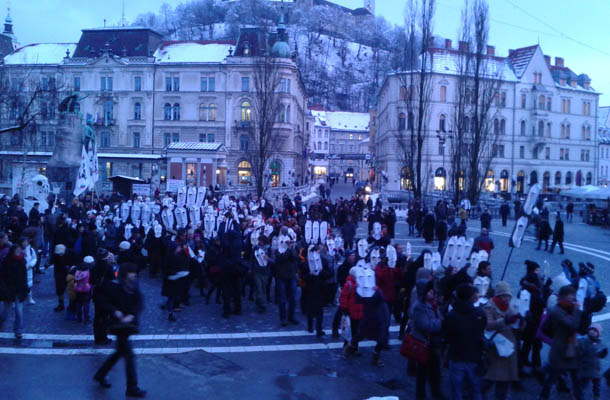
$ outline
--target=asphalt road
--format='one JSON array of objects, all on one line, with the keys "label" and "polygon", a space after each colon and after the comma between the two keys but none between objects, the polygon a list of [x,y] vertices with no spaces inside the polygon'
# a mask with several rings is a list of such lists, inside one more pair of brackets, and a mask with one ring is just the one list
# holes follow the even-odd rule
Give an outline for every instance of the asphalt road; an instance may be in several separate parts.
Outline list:
[{"label": "asphalt road", "polygon": [[[256,314],[253,303],[245,297],[243,314],[226,319],[221,318],[221,306],[213,303],[206,305],[195,290],[191,290],[192,304],[177,315],[178,322],[170,323],[160,308],[160,282],[144,277],[141,283],[147,305],[142,316],[141,332],[132,342],[137,355],[137,365],[140,384],[153,399],[196,398],[225,399],[233,398],[254,399],[363,399],[373,396],[396,396],[402,399],[414,398],[414,379],[406,376],[406,361],[398,354],[396,326],[392,328],[392,346],[381,354],[386,366],[377,368],[370,364],[372,348],[363,346],[362,356],[346,361],[341,358],[341,341],[327,336],[321,340],[306,331],[304,316],[299,312],[300,325],[280,328],[277,308],[271,303],[265,314]],[[112,347],[94,347],[91,326],[64,320],[64,316],[51,311],[56,304],[52,274],[47,272],[33,288],[37,305],[25,306],[24,330],[26,335],[20,343],[15,342],[11,331],[12,315],[0,331],[0,391],[6,399],[40,399],[44,398],[105,399],[121,398],[125,389],[123,365],[117,365],[110,375],[113,386],[110,390],[100,389],[90,378]],[[563,256],[535,250],[535,242],[525,241],[522,248],[514,251],[508,267],[506,279],[516,293],[519,280],[525,273],[524,259],[549,262],[550,276],[556,276],[561,270],[559,264],[563,258],[569,258],[576,264],[581,261],[590,261],[596,265],[596,275],[604,288],[610,288],[608,265],[610,258],[610,232],[580,223],[566,223],[566,252]],[[496,246],[492,254],[494,282],[498,280],[508,256],[508,236],[514,220],[504,229],[497,219],[492,224],[492,236]],[[396,243],[410,242],[416,256],[426,245],[421,238],[408,238],[405,221],[399,221],[396,231]],[[532,379],[525,379],[525,391],[514,393],[512,398],[535,399],[541,387]],[[609,333],[610,306],[595,317]],[[353,192],[350,185],[335,185],[332,196],[349,196]],[[325,309],[324,326],[329,334],[334,308]],[[468,235],[478,236],[479,221],[470,221]],[[610,398],[607,388],[603,383],[602,398]],[[365,224],[361,223],[357,234],[365,236]],[[609,367],[609,361],[603,360],[603,368]],[[448,388],[445,378],[442,387]],[[603,343],[610,343],[606,335]]]}]

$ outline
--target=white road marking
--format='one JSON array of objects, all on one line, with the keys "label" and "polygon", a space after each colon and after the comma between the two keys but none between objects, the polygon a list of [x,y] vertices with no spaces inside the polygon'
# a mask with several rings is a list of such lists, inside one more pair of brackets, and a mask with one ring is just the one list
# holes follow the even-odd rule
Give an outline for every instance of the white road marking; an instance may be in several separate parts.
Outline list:
[{"label": "white road marking", "polygon": [[[238,346],[194,347],[162,348],[133,348],[134,354],[150,355],[177,354],[200,350],[212,353],[234,353],[257,352],[291,351],[314,350],[331,350],[343,348],[343,342],[294,344],[280,345]],[[20,348],[4,347],[0,349],[0,354],[27,355],[102,355],[114,353],[114,349],[98,349],[94,348],[76,349],[55,349],[33,348]],[[359,347],[372,347],[377,344],[373,341],[364,341],[359,343]],[[389,345],[393,346],[402,344],[400,340],[393,339],[389,341]]]},{"label": "white road marking", "polygon": [[[223,333],[197,334],[151,334],[133,335],[129,337],[133,341],[137,341],[174,340],[179,341],[232,339],[252,339],[267,338],[290,337],[313,336],[316,334],[304,330],[300,331],[279,331],[257,332]],[[23,339],[30,340],[73,341],[94,341],[94,335],[47,334],[23,334]],[[0,339],[10,339],[14,338],[14,333],[2,332],[0,335]],[[389,328],[389,332],[399,332],[399,326],[395,325]],[[328,331],[332,331],[329,327]]]}]

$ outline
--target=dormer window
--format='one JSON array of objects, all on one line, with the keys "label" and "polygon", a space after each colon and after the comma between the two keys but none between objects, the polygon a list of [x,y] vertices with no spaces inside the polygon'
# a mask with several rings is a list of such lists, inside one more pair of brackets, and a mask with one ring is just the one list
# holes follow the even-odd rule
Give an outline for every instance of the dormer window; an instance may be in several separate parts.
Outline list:
[{"label": "dormer window", "polygon": [[245,41],[244,44],[244,48],[243,52],[244,56],[249,56],[250,54],[250,45],[248,41]]}]

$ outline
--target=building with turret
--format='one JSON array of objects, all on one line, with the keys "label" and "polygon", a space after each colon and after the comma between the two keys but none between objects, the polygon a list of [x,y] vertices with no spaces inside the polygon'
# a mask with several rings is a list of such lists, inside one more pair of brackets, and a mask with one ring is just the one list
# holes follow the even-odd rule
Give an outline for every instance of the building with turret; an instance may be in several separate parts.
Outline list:
[{"label": "building with turret", "polygon": [[[307,109],[305,89],[286,39],[282,20],[275,31],[267,32],[255,27],[242,28],[237,41],[167,41],[152,29],[137,27],[108,27],[83,30],[77,43],[31,44],[20,48],[5,57],[1,67],[11,79],[18,80],[23,71],[31,71],[30,78],[38,82],[45,92],[36,103],[37,118],[35,140],[31,143],[4,134],[0,139],[0,190],[10,193],[11,181],[23,163],[25,151],[27,168],[35,168],[44,174],[46,164],[53,150],[58,124],[58,104],[64,95],[77,93],[79,98],[76,108],[84,120],[92,121],[96,131],[100,174],[99,191],[111,191],[110,176],[121,175],[149,180],[153,171],[159,171],[162,192],[168,183],[182,181],[233,187],[250,187],[254,175],[247,155],[255,146],[247,131],[256,123],[253,110],[257,94],[254,81],[255,67],[262,56],[270,55],[280,74],[280,111],[274,129],[279,129],[282,142],[279,150],[269,162],[267,178],[275,186],[303,183],[307,177],[307,166],[302,157],[306,151],[305,124]],[[3,118],[1,123],[5,125],[15,122]]]}]

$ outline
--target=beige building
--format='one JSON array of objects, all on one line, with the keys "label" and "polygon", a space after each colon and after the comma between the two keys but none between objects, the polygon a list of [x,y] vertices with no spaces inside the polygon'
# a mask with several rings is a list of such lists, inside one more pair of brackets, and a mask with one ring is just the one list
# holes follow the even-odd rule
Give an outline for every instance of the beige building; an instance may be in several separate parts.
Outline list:
[{"label": "beige building", "polygon": [[159,171],[162,191],[166,181],[172,179],[235,187],[250,186],[253,178],[248,154],[255,147],[247,133],[254,123],[256,90],[254,86],[255,65],[259,56],[269,52],[277,64],[281,79],[278,89],[281,105],[276,126],[282,141],[279,152],[270,160],[269,173],[264,176],[274,187],[306,181],[307,164],[303,161],[307,107],[305,90],[290,50],[283,37],[284,27],[280,25],[277,33],[267,35],[257,28],[243,28],[237,41],[164,41],[161,35],[147,28],[129,27],[114,27],[83,30],[79,43],[31,44],[18,49],[4,58],[2,69],[10,76],[18,77],[23,71],[53,94],[48,102],[41,98],[36,107],[41,112],[37,120],[35,145],[6,141],[2,143],[2,157],[0,172],[0,188],[7,192],[11,184],[11,171],[23,161],[23,152],[27,151],[27,168],[45,171],[46,162],[52,153],[57,122],[57,104],[65,94],[76,92],[79,96],[78,109],[85,119],[91,119],[95,126],[100,166],[99,189],[108,191],[111,187],[110,176],[121,175],[150,179],[153,168]]},{"label": "beige building", "polygon": [[[599,94],[591,85],[591,79],[585,74],[577,75],[566,66],[562,58],[556,57],[553,64],[550,56],[544,55],[539,45],[509,51],[508,57],[496,57],[494,46],[488,46],[486,56],[489,67],[500,74],[501,83],[490,112],[491,130],[500,137],[494,149],[495,156],[487,173],[484,190],[491,192],[526,192],[533,183],[540,182],[546,189],[559,188],[596,183],[598,179],[597,154],[596,116]],[[451,40],[445,40],[443,44],[434,46],[430,51],[432,78],[432,95],[423,156],[425,190],[446,190],[446,178],[451,176],[449,159],[453,116],[455,107],[459,51],[451,46]],[[407,90],[403,85],[405,74],[394,73],[387,76],[378,95],[378,113],[375,139],[377,184],[389,190],[407,189],[411,183],[412,175],[397,155],[397,137],[400,130],[408,129],[409,114],[405,100]]]}]

